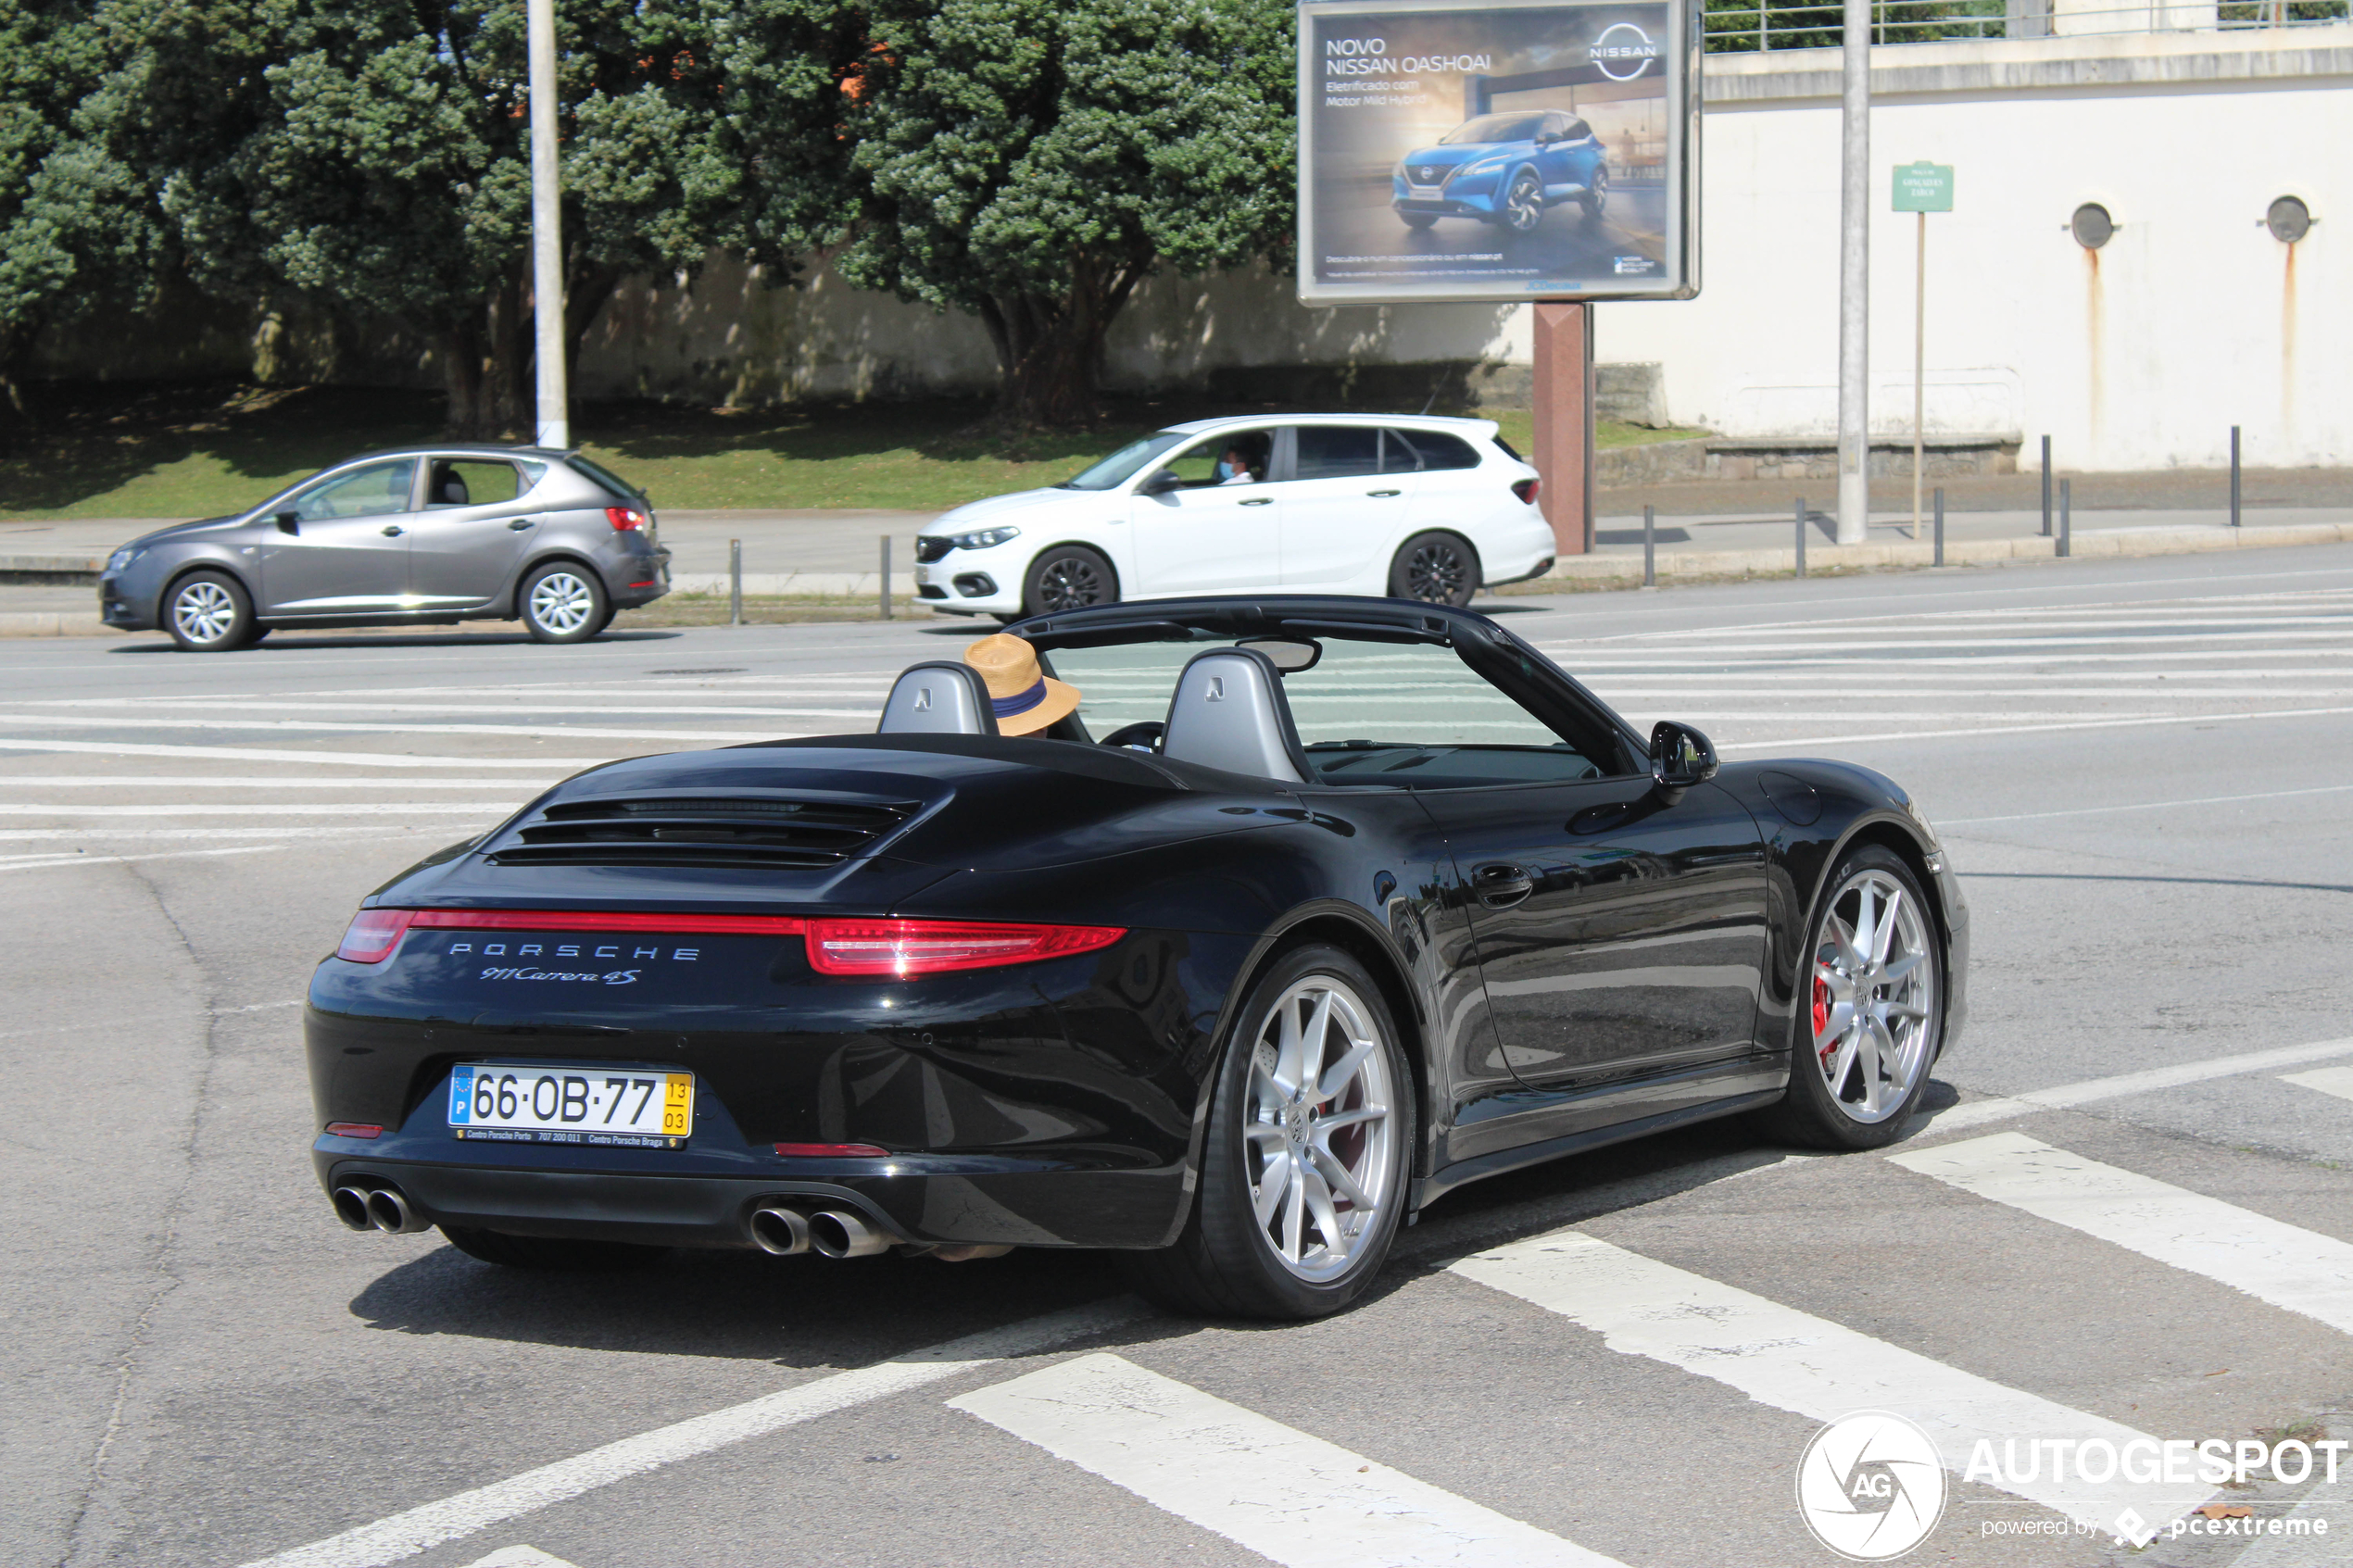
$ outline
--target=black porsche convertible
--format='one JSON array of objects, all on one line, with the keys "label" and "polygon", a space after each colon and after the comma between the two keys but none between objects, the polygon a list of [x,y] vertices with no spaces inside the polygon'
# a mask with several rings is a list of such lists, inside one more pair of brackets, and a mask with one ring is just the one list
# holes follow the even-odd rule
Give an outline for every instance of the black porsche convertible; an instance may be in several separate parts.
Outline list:
[{"label": "black porsche convertible", "polygon": [[1117,1249],[1141,1291],[1183,1311],[1294,1319],[1339,1310],[1366,1287],[1403,1223],[1466,1182],[1655,1131],[1745,1112],[1780,1138],[1851,1150],[1892,1141],[1963,1020],[1966,907],[1932,830],[1897,784],[1865,768],[1816,759],[1719,763],[1704,735],[1670,721],[1643,736],[1534,648],[1486,616],[1407,601],[1294,596],[1143,602],[1053,614],[1012,627],[1082,700],[1040,735],[1000,735],[988,687],[964,664],[921,663],[899,677],[875,732],[615,761],[568,779],[492,832],[432,857],[371,895],[314,978],[305,1016],[322,1185],[352,1229],[441,1230],[473,1257],[526,1268],[623,1268],[682,1245],[854,1257],[900,1248],[956,1261],[1026,1246]]}]

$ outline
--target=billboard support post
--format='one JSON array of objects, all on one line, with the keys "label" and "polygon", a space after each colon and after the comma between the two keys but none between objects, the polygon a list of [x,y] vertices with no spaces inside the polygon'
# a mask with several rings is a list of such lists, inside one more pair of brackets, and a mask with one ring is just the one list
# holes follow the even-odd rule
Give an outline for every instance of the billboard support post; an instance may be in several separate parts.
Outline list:
[{"label": "billboard support post", "polygon": [[1868,406],[1869,43],[1872,16],[1870,0],[1845,0],[1843,12],[1842,124],[1843,144],[1840,303],[1839,470],[1835,538],[1839,545],[1861,544],[1868,536],[1869,409]]},{"label": "billboard support post", "polygon": [[1588,554],[1592,543],[1592,419],[1591,307],[1583,302],[1543,300],[1532,305],[1533,351],[1531,410],[1533,432],[1531,460],[1541,479],[1541,500],[1543,512],[1554,532],[1558,556]]}]

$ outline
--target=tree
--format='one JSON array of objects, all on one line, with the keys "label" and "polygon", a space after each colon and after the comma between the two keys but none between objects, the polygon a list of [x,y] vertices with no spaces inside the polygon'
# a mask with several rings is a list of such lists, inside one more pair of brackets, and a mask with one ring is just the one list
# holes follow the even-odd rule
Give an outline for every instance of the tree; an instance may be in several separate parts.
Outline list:
[{"label": "tree", "polygon": [[1294,10],[1261,0],[869,0],[872,45],[849,85],[862,186],[859,222],[837,264],[850,282],[978,316],[990,334],[1003,375],[998,418],[1013,425],[1071,425],[1093,420],[1105,333],[1139,282],[1164,265],[1189,275],[1264,257],[1279,265],[1292,239],[1295,110]]},{"label": "tree", "polygon": [[107,104],[93,99],[111,62],[108,33],[89,7],[73,0],[0,0],[0,392],[15,413],[26,412],[16,377],[22,355],[41,328],[77,320],[109,296],[136,295],[156,275],[159,230],[153,203],[141,182],[111,154]]},{"label": "tree", "polygon": [[[136,88],[139,143],[200,284],[233,295],[292,286],[357,318],[408,324],[431,335],[442,362],[452,433],[489,437],[526,424],[532,332],[525,28],[521,0],[118,0],[145,42],[128,77]],[[842,220],[844,153],[799,159],[799,180],[763,181],[803,119],[837,123],[841,94],[822,63],[828,49],[847,56],[856,38],[829,6],[778,0],[735,7],[720,0],[575,0],[560,10],[569,354],[622,277],[643,270],[693,271],[715,245],[784,267]]]}]

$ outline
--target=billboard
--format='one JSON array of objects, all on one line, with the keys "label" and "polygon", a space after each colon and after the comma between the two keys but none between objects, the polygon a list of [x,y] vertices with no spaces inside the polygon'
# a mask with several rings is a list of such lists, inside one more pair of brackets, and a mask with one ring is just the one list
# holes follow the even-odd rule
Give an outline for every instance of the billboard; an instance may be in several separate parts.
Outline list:
[{"label": "billboard", "polygon": [[1299,297],[1310,305],[1416,301],[1692,297],[1699,290],[1697,236],[1691,206],[1697,177],[1699,42],[1687,0],[1311,0],[1300,7]]}]

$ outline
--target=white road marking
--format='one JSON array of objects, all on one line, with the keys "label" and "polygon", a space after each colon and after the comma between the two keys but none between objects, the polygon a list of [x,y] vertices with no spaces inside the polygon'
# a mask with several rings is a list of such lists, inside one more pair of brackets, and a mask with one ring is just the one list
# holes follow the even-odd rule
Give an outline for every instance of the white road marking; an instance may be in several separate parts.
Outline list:
[{"label": "white road marking", "polygon": [[160,859],[245,855],[275,852],[287,847],[278,845],[259,845],[198,850],[167,851],[135,855],[55,854],[39,856],[0,858],[0,873],[72,866],[131,863]]},{"label": "white road marking", "polygon": [[378,803],[328,802],[244,804],[154,804],[122,805],[75,803],[30,803],[0,802],[0,816],[146,817],[195,815],[217,816],[240,815],[269,817],[352,815],[462,815],[503,817],[518,809],[519,800],[490,803],[410,802]]},{"label": "white road marking", "polygon": [[1718,746],[1718,751],[1746,749],[1786,749],[1797,746],[1959,737],[1978,737],[1995,734],[2073,731],[2168,724],[2202,723],[2350,715],[2353,708],[2320,708],[2207,714],[2190,714],[2148,718],[2117,719],[1829,736],[1740,743]]},{"label": "white road marking", "polygon": [[2069,1109],[2099,1101],[2353,1054],[2353,1037],[2203,1060],[2032,1091],[2022,1095],[1971,1101],[1936,1113],[1929,1134],[1957,1131],[2047,1110]]},{"label": "white road marking", "polygon": [[[360,842],[356,827],[330,826],[310,827],[263,825],[243,828],[140,828],[96,825],[83,828],[0,830],[0,843],[135,839],[194,840],[231,838],[248,839],[261,835],[287,838],[339,838],[348,842]],[[378,828],[365,834],[368,839],[399,836],[408,833],[447,830]]]},{"label": "white road marking", "polygon": [[1945,827],[2063,818],[2091,814],[2158,809],[2298,797],[2353,790],[2353,784],[2280,791],[2112,805],[2037,812],[1942,820],[1938,825]]},{"label": "white road marking", "polygon": [[2118,1245],[2181,1270],[2208,1277],[2271,1304],[2353,1334],[2353,1244],[2280,1222],[2212,1198],[2085,1158],[2014,1132],[1889,1155],[1889,1161],[1986,1198]]},{"label": "white road marking", "polygon": [[[2036,1438],[2105,1439],[2115,1445],[2158,1442],[2128,1426],[2001,1385],[1763,1298],[1647,1258],[1573,1230],[1511,1245],[1458,1261],[1451,1272],[1556,1313],[1600,1334],[1611,1350],[1649,1358],[1725,1384],[1761,1403],[1824,1422],[1864,1408],[1891,1411],[1914,1420],[1935,1438],[1945,1467],[1961,1474],[1980,1440],[2023,1445]],[[2156,1528],[2205,1500],[2207,1490],[2158,1484],[2054,1482],[2044,1466],[2035,1480],[2000,1483],[2003,1487],[2097,1530],[2118,1532],[2120,1512],[2129,1507]]]},{"label": "white road marking", "polygon": [[573,1563],[527,1545],[520,1545],[500,1549],[468,1564],[464,1568],[576,1568]]},{"label": "white road marking", "polygon": [[531,781],[501,777],[461,779],[425,779],[400,776],[367,777],[296,778],[281,776],[202,776],[160,773],[149,775],[31,775],[0,773],[0,788],[134,787],[292,789],[480,790],[492,787],[508,787],[537,793],[560,782],[553,778]]},{"label": "white road marking", "polygon": [[10,750],[199,760],[226,760],[394,768],[587,769],[616,760],[613,757],[574,758],[537,757],[472,758],[350,751],[285,749],[124,742],[90,742],[0,736],[0,751]]},{"label": "white road marking", "polygon": [[1108,1353],[1095,1352],[946,1402],[1113,1483],[1151,1503],[1290,1568],[1622,1568],[1610,1559],[1337,1446]]},{"label": "white road marking", "polygon": [[1049,1314],[912,1352],[888,1361],[825,1376],[761,1398],[621,1440],[475,1489],[408,1510],[325,1539],[246,1564],[245,1568],[375,1568],[615,1482],[820,1417],[1054,1347],[1149,1316],[1141,1303],[1124,1298]]},{"label": "white road marking", "polygon": [[2353,1067],[2334,1067],[2282,1075],[2282,1081],[2353,1101]]},{"label": "white road marking", "polygon": [[63,706],[159,711],[351,711],[475,715],[589,714],[593,715],[679,714],[700,716],[766,716],[876,717],[881,704],[858,708],[788,708],[734,705],[707,706],[596,704],[484,703],[398,703],[347,696],[333,701],[292,701],[277,699],[195,697],[58,699],[23,703],[30,707]]},{"label": "white road marking", "polygon": [[764,730],[628,729],[567,725],[428,724],[303,720],[218,718],[169,718],[101,715],[31,714],[19,712],[0,714],[0,724],[73,725],[104,728],[230,729],[246,731],[511,735],[543,738],[604,738],[739,741],[799,738],[795,734]]}]

